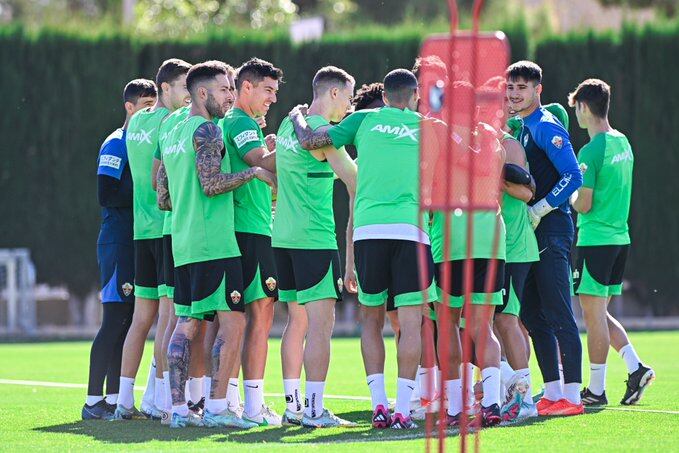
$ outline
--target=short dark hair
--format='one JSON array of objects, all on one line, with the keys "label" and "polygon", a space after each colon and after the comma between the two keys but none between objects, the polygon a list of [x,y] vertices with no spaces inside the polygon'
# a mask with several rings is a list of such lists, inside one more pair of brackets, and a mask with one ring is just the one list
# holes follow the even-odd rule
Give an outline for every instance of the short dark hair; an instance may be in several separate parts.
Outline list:
[{"label": "short dark hair", "polygon": [[508,80],[514,80],[521,79],[528,81],[535,82],[536,85],[542,83],[542,69],[535,63],[531,61],[523,60],[512,64],[506,69],[506,76]]},{"label": "short dark hair", "polygon": [[382,101],[383,98],[384,86],[382,82],[376,82],[368,85],[365,84],[358,90],[353,99],[354,107],[356,111],[366,109],[372,104],[377,101]]},{"label": "short dark hair", "polygon": [[355,80],[349,73],[342,69],[334,66],[325,66],[317,71],[313,79],[312,84],[313,92],[314,96],[319,95],[322,91],[327,89],[346,85],[348,83],[354,84]]},{"label": "short dark hair", "polygon": [[171,83],[173,82],[183,75],[187,74],[192,65],[183,60],[174,58],[163,61],[156,75],[156,84],[160,95],[163,92],[162,87],[163,83]]},{"label": "short dark hair", "polygon": [[601,118],[606,118],[608,114],[610,101],[610,86],[605,82],[599,79],[590,78],[580,83],[574,91],[569,94],[568,98],[569,106],[574,107],[576,102],[580,102],[586,104],[594,116]]},{"label": "short dark hair", "polygon": [[448,73],[448,69],[443,61],[439,56],[435,55],[428,55],[430,56],[416,58],[412,71],[414,75],[419,79],[421,71],[424,67],[424,69],[431,70],[446,79]]},{"label": "short dark hair", "polygon": [[142,97],[157,97],[157,89],[155,84],[153,81],[146,79],[134,79],[126,84],[123,93],[123,98],[124,102],[130,102],[134,104]]},{"label": "short dark hair", "polygon": [[283,81],[283,71],[267,61],[254,57],[244,63],[237,69],[236,78],[236,87],[239,91],[245,80],[249,81],[254,85],[256,85],[266,77],[269,77],[282,83]]},{"label": "short dark hair", "polygon": [[213,79],[220,74],[227,75],[228,73],[227,65],[223,62],[215,60],[212,60],[194,65],[188,72],[186,82],[189,93],[193,94],[198,85],[202,82]]},{"label": "short dark hair", "polygon": [[406,69],[395,69],[387,74],[384,79],[384,91],[387,97],[390,101],[399,103],[406,102],[411,96],[413,91],[417,89],[418,85],[418,81],[413,72]]}]

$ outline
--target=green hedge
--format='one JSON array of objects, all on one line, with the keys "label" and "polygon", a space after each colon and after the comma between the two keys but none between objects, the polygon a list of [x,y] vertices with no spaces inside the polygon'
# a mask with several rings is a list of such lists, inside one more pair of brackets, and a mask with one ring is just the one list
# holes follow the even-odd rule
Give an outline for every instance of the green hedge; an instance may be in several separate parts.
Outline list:
[{"label": "green hedge", "polygon": [[[142,41],[123,35],[86,36],[58,31],[28,32],[19,27],[0,27],[0,94],[9,107],[0,118],[2,145],[0,172],[0,247],[30,247],[37,266],[39,281],[67,284],[71,290],[82,295],[98,285],[95,246],[99,223],[96,195],[96,159],[99,146],[108,133],[122,123],[121,89],[128,80],[138,77],[153,78],[161,60],[177,56],[193,63],[214,57],[236,65],[254,55],[270,60],[284,70],[287,82],[280,89],[279,102],[272,107],[268,120],[272,131],[293,104],[309,101],[311,80],[316,68],[330,63],[351,71],[359,84],[380,80],[391,67],[411,67],[422,38],[421,31],[368,31],[347,37],[330,36],[319,42],[294,46],[281,34],[243,36],[236,32],[223,32],[186,41],[164,42],[157,40]],[[514,60],[527,57],[529,46],[545,71],[545,100],[565,102],[565,95],[585,76],[599,76],[612,83],[614,91],[612,118],[615,125],[629,135],[638,157],[632,224],[635,244],[628,276],[647,293],[657,295],[646,300],[660,309],[677,274],[677,266],[669,258],[679,249],[679,219],[666,209],[676,202],[675,182],[670,176],[677,139],[670,127],[679,125],[679,114],[668,104],[677,97],[678,85],[669,83],[676,75],[679,35],[677,26],[638,30],[627,29],[615,36],[581,35],[530,43],[526,23],[520,22],[505,29],[512,45]],[[576,144],[583,145],[584,135],[575,132]],[[662,254],[657,246],[662,231],[664,242]]]}]

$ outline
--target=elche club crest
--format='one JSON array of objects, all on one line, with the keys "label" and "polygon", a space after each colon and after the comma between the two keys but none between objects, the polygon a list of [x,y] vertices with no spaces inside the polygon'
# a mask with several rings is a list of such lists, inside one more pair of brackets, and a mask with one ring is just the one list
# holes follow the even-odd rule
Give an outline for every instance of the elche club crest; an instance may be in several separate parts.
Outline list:
[{"label": "elche club crest", "polygon": [[232,302],[236,304],[240,302],[241,298],[241,293],[236,290],[234,290],[230,295]]},{"label": "elche club crest", "polygon": [[270,292],[276,289],[277,284],[276,280],[272,277],[269,277],[265,282],[266,285]]},{"label": "elche club crest", "polygon": [[340,278],[338,278],[337,283],[338,290],[341,294],[342,293],[344,285],[343,284],[343,280],[340,276]]},{"label": "elche club crest", "polygon": [[557,149],[561,149],[563,145],[563,138],[560,136],[556,135],[552,138],[551,142]]},{"label": "elche club crest", "polygon": [[125,296],[129,296],[133,291],[133,285],[128,282],[125,282],[121,287],[122,291]]}]

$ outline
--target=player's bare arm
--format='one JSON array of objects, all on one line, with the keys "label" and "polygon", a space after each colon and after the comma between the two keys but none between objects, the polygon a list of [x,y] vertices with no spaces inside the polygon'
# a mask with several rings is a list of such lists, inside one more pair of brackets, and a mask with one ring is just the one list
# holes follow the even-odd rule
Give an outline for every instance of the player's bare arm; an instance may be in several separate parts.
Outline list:
[{"label": "player's bare arm", "polygon": [[349,215],[346,233],[346,249],[345,257],[346,261],[345,266],[344,285],[348,292],[355,294],[358,290],[357,278],[355,273],[354,262],[353,226],[354,208],[354,204],[355,194],[350,193],[349,202]]},{"label": "player's bare arm", "polygon": [[339,150],[331,146],[322,149],[324,156],[337,176],[343,181],[351,197],[356,193],[356,183],[357,167],[354,161],[350,157],[344,148]]},{"label": "player's bare arm", "polygon": [[292,123],[299,142],[302,148],[309,150],[314,150],[322,148],[333,144],[328,132],[329,127],[325,126],[317,129],[314,132],[308,124],[304,116],[306,108],[305,106],[297,106],[289,113],[289,117]]},{"label": "player's bare arm", "polygon": [[160,210],[167,211],[171,211],[172,209],[171,201],[169,192],[168,179],[166,169],[161,161],[157,170],[156,175],[154,179],[156,187],[157,197],[157,203]]},{"label": "player's bare arm", "polygon": [[584,214],[588,213],[591,210],[593,201],[593,189],[589,188],[582,187],[577,190],[577,196],[572,204],[573,208],[579,213]]},{"label": "player's bare arm", "polygon": [[[276,161],[275,159],[276,155],[274,151],[270,151],[262,147],[258,147],[247,152],[243,159],[246,163],[252,167],[261,167],[273,173],[276,173]],[[273,149],[275,150],[275,144]]]},{"label": "player's bare arm", "polygon": [[[509,139],[501,143],[506,153],[505,162],[507,164],[514,164],[527,171],[527,166],[524,149],[517,140]],[[519,199],[527,203],[534,197],[535,191],[535,182],[531,177],[531,182],[529,185],[525,185],[504,181],[504,191],[514,198]]]},{"label": "player's bare arm", "polygon": [[272,173],[260,167],[252,167],[245,171],[237,173],[221,173],[221,166],[223,143],[221,130],[213,122],[205,122],[194,132],[194,144],[196,151],[196,166],[200,183],[205,194],[209,197],[232,191],[255,178],[260,179],[276,189],[276,179]]}]

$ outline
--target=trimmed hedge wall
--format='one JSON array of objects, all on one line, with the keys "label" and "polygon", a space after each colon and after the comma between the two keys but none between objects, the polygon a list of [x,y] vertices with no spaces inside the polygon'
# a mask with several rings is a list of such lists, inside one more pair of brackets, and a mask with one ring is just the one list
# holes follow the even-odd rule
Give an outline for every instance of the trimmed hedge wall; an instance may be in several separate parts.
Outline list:
[{"label": "trimmed hedge wall", "polygon": [[[54,31],[30,33],[19,27],[0,27],[0,93],[8,108],[0,118],[1,149],[0,182],[0,247],[30,247],[41,281],[67,284],[73,293],[84,294],[98,286],[95,246],[100,219],[96,198],[96,157],[102,140],[124,121],[121,94],[124,83],[135,77],[153,78],[160,61],[177,56],[193,63],[216,57],[235,66],[254,55],[271,61],[284,70],[286,82],[268,116],[268,132],[275,131],[280,120],[293,105],[310,100],[310,82],[316,69],[330,63],[344,68],[355,76],[358,85],[380,80],[390,68],[412,66],[422,38],[421,33],[369,33],[345,38],[333,37],[296,47],[284,36],[274,34],[264,37],[226,33],[183,42],[141,41],[122,35],[92,37]],[[628,276],[657,313],[679,308],[678,303],[668,304],[673,295],[670,284],[679,276],[679,265],[670,258],[679,254],[679,218],[668,209],[679,202],[671,172],[676,167],[679,139],[672,129],[679,127],[679,113],[669,104],[679,97],[679,85],[670,82],[676,77],[679,51],[679,26],[624,30],[616,35],[576,35],[530,43],[526,25],[520,22],[506,29],[513,49],[513,61],[528,57],[529,43],[545,73],[545,101],[556,100],[565,104],[566,94],[584,77],[597,76],[613,85],[612,123],[629,136],[637,156],[632,217],[633,247]],[[579,148],[586,140],[572,117],[574,141]],[[658,238],[664,238],[660,249]]]}]

